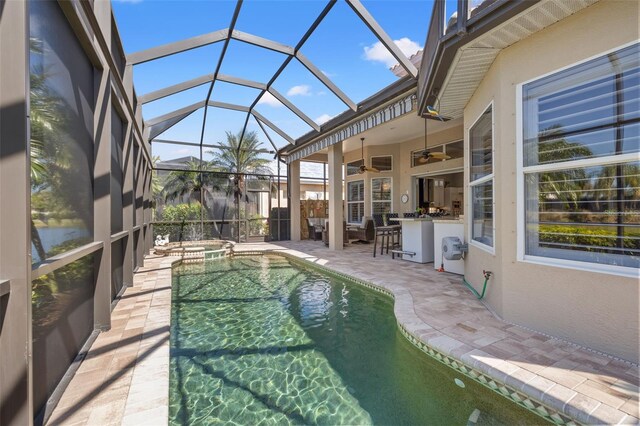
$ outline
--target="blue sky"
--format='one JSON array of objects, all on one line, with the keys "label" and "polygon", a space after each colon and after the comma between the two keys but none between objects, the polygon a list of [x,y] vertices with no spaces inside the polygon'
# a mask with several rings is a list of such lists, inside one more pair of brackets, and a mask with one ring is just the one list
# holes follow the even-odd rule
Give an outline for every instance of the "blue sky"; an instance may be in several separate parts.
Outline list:
[{"label": "blue sky", "polygon": [[[345,2],[339,1],[301,49],[304,54],[355,102],[360,102],[398,79],[389,69],[395,61]],[[236,2],[219,0],[181,1],[157,0],[113,0],[113,7],[125,52],[130,53],[229,27]],[[237,30],[294,46],[326,5],[326,1],[310,0],[286,1],[248,0],[243,3],[236,26]],[[222,42],[143,64],[134,67],[134,84],[139,95],[206,74],[214,73],[222,48]],[[365,7],[405,53],[410,54],[423,47],[433,5],[433,0],[363,0]],[[346,110],[347,106],[335,96],[300,63],[294,59],[272,86],[319,124]],[[232,40],[222,63],[221,73],[266,83],[286,58],[284,55]],[[274,99],[267,96],[262,98],[255,109],[295,139],[311,130],[309,126]],[[247,114],[213,108],[208,109],[204,143],[217,143],[225,139],[225,131],[239,132]],[[205,85],[145,105],[142,112],[146,120],[205,99],[209,86]],[[158,138],[195,142],[200,142],[203,110],[194,113]],[[249,106],[260,92],[253,89],[217,82],[211,100]],[[166,159],[187,155],[198,155],[198,148],[157,144],[153,148],[154,154]],[[257,131],[266,148],[271,146],[255,121],[251,118],[248,129]],[[287,142],[274,133],[269,132],[277,146],[283,146]]]}]

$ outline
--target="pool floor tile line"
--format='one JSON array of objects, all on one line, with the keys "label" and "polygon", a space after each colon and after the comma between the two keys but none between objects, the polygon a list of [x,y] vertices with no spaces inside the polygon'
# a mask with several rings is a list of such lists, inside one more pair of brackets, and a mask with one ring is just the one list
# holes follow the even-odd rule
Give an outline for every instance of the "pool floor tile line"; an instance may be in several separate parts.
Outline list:
[{"label": "pool floor tile line", "polygon": [[[511,399],[544,415],[546,405],[582,423],[597,424],[638,424],[638,366],[602,355],[552,337],[499,320],[461,285],[459,276],[437,273],[432,266],[394,260],[389,255],[372,258],[370,246],[349,244],[342,252],[331,252],[320,241],[237,244],[234,251],[249,253],[276,252],[331,271],[338,276],[365,284],[394,297],[394,311],[402,332],[413,343],[442,362],[504,395],[514,389]],[[135,275],[133,286],[126,289],[112,313],[112,328],[98,336],[52,414],[48,424],[79,425],[160,425],[168,423],[169,365],[169,339],[172,265],[180,258],[150,255]],[[548,419],[562,424],[564,419],[546,415]]]}]

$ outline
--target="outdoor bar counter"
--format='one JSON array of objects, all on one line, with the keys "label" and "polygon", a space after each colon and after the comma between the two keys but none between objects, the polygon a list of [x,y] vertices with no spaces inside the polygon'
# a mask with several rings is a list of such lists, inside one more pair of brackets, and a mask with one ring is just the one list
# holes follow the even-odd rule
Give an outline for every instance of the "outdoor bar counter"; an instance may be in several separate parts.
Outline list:
[{"label": "outdoor bar counter", "polygon": [[397,218],[396,220],[400,222],[402,227],[402,251],[407,252],[416,253],[412,256],[408,255],[402,257],[403,259],[418,263],[428,263],[434,261],[434,226],[432,218]]}]

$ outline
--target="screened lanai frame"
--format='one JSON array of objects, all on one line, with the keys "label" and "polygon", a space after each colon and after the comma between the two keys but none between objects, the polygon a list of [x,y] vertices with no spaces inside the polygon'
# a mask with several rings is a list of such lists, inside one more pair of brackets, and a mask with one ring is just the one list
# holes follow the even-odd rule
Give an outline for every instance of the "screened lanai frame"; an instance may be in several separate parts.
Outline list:
[{"label": "screened lanai frame", "polygon": [[[133,275],[151,246],[151,228],[150,191],[152,167],[148,143],[144,138],[141,111],[125,61],[109,2],[53,1],[46,2],[0,1],[0,141],[0,271],[0,359],[0,424],[28,424],[45,422],[79,364],[73,360],[90,346],[101,330],[108,330],[111,325],[111,310],[125,289],[133,284]],[[33,108],[36,102],[31,70],[33,53],[44,55],[43,44],[34,47],[32,13],[37,5],[55,9],[55,18],[46,14],[48,33],[41,41],[72,42],[74,54],[56,58],[60,66],[77,73],[91,82],[90,89],[80,95],[80,85],[68,84],[63,89],[78,95],[88,108],[84,164],[68,163],[66,172],[71,182],[84,180],[91,189],[84,195],[92,213],[88,221],[91,230],[87,239],[38,259],[34,258],[31,170],[33,166]],[[59,307],[49,322],[44,343],[35,342],[43,327],[36,322],[44,316],[34,302],[34,288],[44,280],[51,284],[52,296],[82,288],[81,302],[75,293],[59,304],[55,296],[51,302]],[[112,183],[114,134],[113,121],[116,117],[121,123],[119,138],[124,154],[117,165],[121,177],[116,191]],[[55,135],[51,140],[66,146],[72,144],[74,135]],[[122,202],[114,213],[120,217],[113,219],[112,202],[114,197]],[[54,53],[48,45],[48,54],[55,55],[68,50],[69,44]],[[73,73],[57,73],[67,82]],[[55,289],[56,285],[70,285],[72,289]],[[87,174],[79,174],[76,166],[83,166]],[[47,341],[52,341],[55,347],[49,347]],[[44,81],[50,76],[43,72]]]},{"label": "screened lanai frame", "polygon": [[[180,224],[154,220],[154,236],[169,236],[170,240],[209,238],[231,239],[239,242],[249,240],[251,223],[239,215],[234,218],[223,217],[211,217],[206,208],[206,193],[203,182],[220,177],[224,177],[224,173],[215,173],[201,169],[207,164],[203,157],[204,148],[227,149],[224,145],[205,143],[205,136],[209,107],[245,113],[244,123],[239,134],[238,156],[241,151],[249,122],[253,118],[273,149],[251,150],[258,154],[274,155],[278,171],[276,176],[262,176],[256,173],[242,174],[244,178],[269,180],[268,187],[280,194],[280,182],[287,177],[280,173],[281,158],[279,154],[284,147],[278,146],[268,132],[267,127],[291,146],[296,140],[258,111],[256,107],[263,96],[270,95],[311,128],[311,133],[321,135],[323,128],[272,86],[291,62],[295,59],[352,111],[357,113],[358,105],[309,59],[300,50],[336,4],[337,0],[329,0],[295,46],[288,46],[275,41],[237,30],[236,23],[243,4],[243,0],[237,0],[228,28],[128,54],[126,58],[127,66],[132,69],[137,65],[217,43],[222,43],[222,49],[213,73],[204,75],[140,95],[138,101],[143,105],[205,85],[209,84],[206,99],[145,121],[145,138],[152,144],[164,144],[194,147],[198,149],[198,168],[187,172],[197,173],[203,189],[199,191],[200,219],[193,218]],[[221,68],[231,39],[287,56],[267,82],[259,82],[221,73]],[[398,62],[412,79],[416,79],[418,72],[415,66],[401,51],[359,0],[345,0],[350,8]],[[204,107],[199,143],[177,140],[160,139],[161,134]],[[259,90],[251,105],[243,105],[212,101],[211,96],[217,81]],[[277,206],[269,206],[269,212],[277,212],[277,218],[267,217],[269,228],[278,232],[269,232],[271,240],[289,239],[290,201],[285,214],[277,196]],[[184,236],[185,223],[199,229],[189,238]],[[227,223],[234,224],[236,230],[227,235],[220,229]],[[178,172],[183,169],[163,169],[169,172]],[[240,230],[245,227],[244,238]],[[246,194],[241,202],[247,202]],[[288,231],[283,235],[283,228]]]},{"label": "screened lanai frame", "polygon": [[[87,95],[93,109],[88,137],[92,151],[88,158],[92,190],[89,198],[93,213],[91,241],[33,265],[31,254],[30,132],[29,52],[30,32],[29,14],[30,2],[0,0],[0,118],[0,226],[0,296],[1,300],[0,369],[0,423],[30,424],[37,414],[40,421],[45,421],[74,373],[78,364],[66,359],[60,376],[46,385],[46,404],[34,398],[34,388],[41,386],[42,378],[34,367],[32,283],[44,276],[54,274],[79,261],[86,261],[88,278],[83,283],[92,292],[85,302],[92,307],[91,315],[73,324],[86,323],[88,331],[72,343],[71,356],[82,355],[83,348],[89,347],[100,331],[111,327],[111,310],[122,291],[133,284],[133,274],[142,264],[144,254],[153,247],[151,207],[152,159],[149,146],[151,135],[153,121],[144,123],[142,119],[142,101],[149,102],[149,94],[138,96],[133,85],[133,65],[123,51],[109,1],[50,0],[64,15],[62,21],[71,38],[81,46],[82,55],[88,61],[87,74],[92,76],[94,84],[93,96]],[[123,128],[123,181],[116,192],[110,184],[112,170],[112,119],[116,116],[122,120]],[[231,28],[218,40],[227,46],[231,39],[275,51],[282,45],[236,31]],[[238,108],[249,117],[254,117],[262,130],[270,130],[291,144],[295,140],[253,109],[255,104]],[[306,68],[316,70],[317,76],[333,92],[343,93],[297,49],[285,48],[288,63],[295,59]],[[399,61],[415,73],[415,69],[382,30],[375,34]],[[112,230],[112,195],[123,197],[121,230]],[[196,110],[184,108],[155,123],[167,129]],[[358,1],[348,1],[351,8],[374,30],[379,27]],[[247,80],[221,75],[219,63],[209,82],[211,88],[216,81],[247,84]],[[190,39],[171,46],[175,53],[211,43]],[[305,35],[306,40],[335,3],[330,1]],[[269,83],[260,83],[261,94],[268,92],[277,99],[280,94]],[[201,106],[226,107],[231,105],[205,99]],[[66,57],[64,65],[74,68],[77,58]],[[121,286],[114,293],[113,278],[118,276]],[[350,110],[357,110],[356,104],[344,96]],[[238,2],[233,20],[237,18],[242,2]],[[327,126],[313,125],[313,129],[325,130]],[[55,355],[56,351],[44,350],[45,355]],[[198,148],[208,148],[202,139]],[[271,146],[276,154],[279,148],[275,143]],[[175,88],[155,95],[162,95],[180,88]],[[288,109],[296,113],[291,102]],[[61,321],[68,325],[64,315]]]},{"label": "screened lanai frame", "polygon": [[[238,0],[228,28],[166,44],[127,55],[127,66],[133,66],[215,43],[223,43],[222,50],[213,73],[205,75],[144,94],[139,97],[139,103],[144,104],[206,84],[210,85],[205,99],[201,101],[145,121],[145,137],[152,143],[155,138],[201,108],[205,108],[199,144],[181,142],[186,145],[199,146],[204,145],[204,134],[207,118],[208,107],[219,108],[247,113],[240,139],[245,135],[249,119],[253,116],[276,152],[283,147],[276,146],[264,127],[266,126],[279,135],[290,144],[294,144],[296,140],[254,109],[266,92],[275,98],[294,114],[319,134],[322,128],[273,87],[274,83],[294,58],[301,64],[352,111],[357,111],[357,104],[348,97],[338,86],[301,52],[303,46],[336,4],[336,0],[329,1],[294,47],[285,45],[268,39],[236,30],[235,26],[244,1]],[[264,49],[286,55],[285,59],[266,84],[220,73],[227,49],[231,40],[242,42]],[[344,0],[353,11],[413,79],[417,78],[418,72],[416,68],[378,23],[359,0]],[[256,89],[260,92],[249,106],[209,100],[217,81]]]}]

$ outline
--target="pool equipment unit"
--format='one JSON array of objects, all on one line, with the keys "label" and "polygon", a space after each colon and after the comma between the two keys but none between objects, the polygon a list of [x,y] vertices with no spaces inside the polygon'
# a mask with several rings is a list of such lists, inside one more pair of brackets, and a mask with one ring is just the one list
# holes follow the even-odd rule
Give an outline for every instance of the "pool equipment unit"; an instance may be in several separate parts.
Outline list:
[{"label": "pool equipment unit", "polygon": [[463,243],[458,237],[444,237],[442,240],[442,253],[444,258],[448,260],[460,260],[468,250],[468,245]]}]

